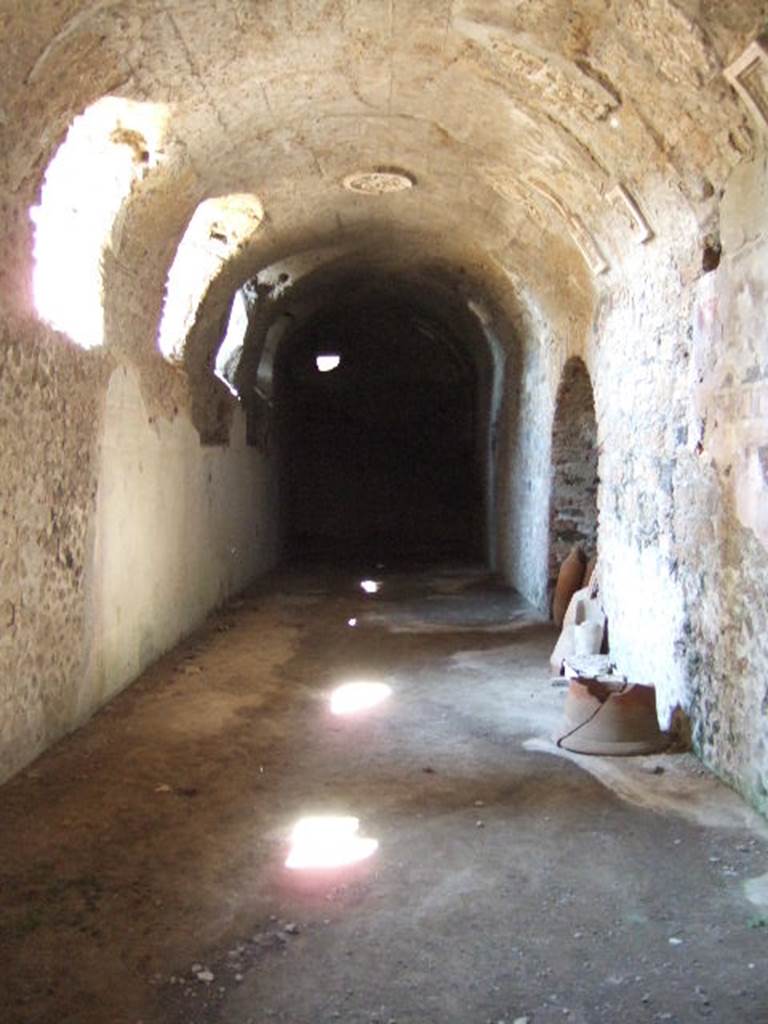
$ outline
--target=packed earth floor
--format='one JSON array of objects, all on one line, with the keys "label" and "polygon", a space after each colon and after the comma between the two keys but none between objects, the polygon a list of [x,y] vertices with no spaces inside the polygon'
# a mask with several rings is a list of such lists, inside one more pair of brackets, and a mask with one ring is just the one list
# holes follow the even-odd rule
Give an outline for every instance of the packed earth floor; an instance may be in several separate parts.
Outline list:
[{"label": "packed earth floor", "polygon": [[[222,610],[92,719],[0,790],[0,1021],[11,1024],[472,1024],[713,1021],[717,1024],[768,1023],[768,827],[687,753],[620,759],[565,755],[551,743],[565,697],[546,666],[556,635],[530,608],[479,571],[455,568],[415,574],[368,570],[382,583],[377,594],[361,591],[362,574],[295,571],[274,576]],[[355,816],[361,837],[378,841],[374,854],[346,868],[287,868],[292,828],[303,816]],[[328,700],[337,685],[353,681],[385,682],[392,694],[375,708],[334,716]]]}]

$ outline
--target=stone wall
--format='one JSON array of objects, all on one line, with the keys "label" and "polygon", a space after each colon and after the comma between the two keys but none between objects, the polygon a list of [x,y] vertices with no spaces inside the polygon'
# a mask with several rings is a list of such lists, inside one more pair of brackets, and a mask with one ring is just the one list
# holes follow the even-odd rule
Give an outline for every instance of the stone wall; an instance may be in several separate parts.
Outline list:
[{"label": "stone wall", "polygon": [[8,318],[0,335],[0,403],[3,432],[0,467],[3,483],[0,511],[0,780],[11,775],[63,734],[82,723],[100,705],[203,619],[206,613],[272,563],[275,555],[273,495],[268,460],[244,442],[244,416],[236,409],[230,444],[204,449],[184,410],[169,418],[146,410],[135,371],[116,365],[105,351],[84,352],[44,327]]},{"label": "stone wall", "polygon": [[690,538],[690,571],[685,578],[687,651],[696,744],[702,756],[768,814],[768,458],[768,329],[766,325],[766,296],[768,292],[768,175],[765,155],[736,169],[729,181],[719,212],[723,257],[718,268],[698,282],[694,297],[693,332],[694,415],[702,430],[700,462],[702,479],[699,498],[703,546],[697,533]]},{"label": "stone wall", "polygon": [[768,433],[768,396],[764,393],[768,362],[763,299],[768,282],[765,162],[760,161],[742,166],[729,180],[720,209],[723,257],[714,270],[710,251],[703,261],[704,234],[638,249],[621,282],[605,294],[590,345],[590,365],[595,386],[600,451],[600,578],[610,626],[611,648],[629,678],[655,684],[663,725],[678,705],[690,716],[695,747],[707,763],[764,811],[768,811],[768,620],[768,557],[764,519],[768,486],[763,469]]},{"label": "stone wall", "polygon": [[531,316],[521,334],[523,341],[519,355],[507,363],[501,419],[501,442],[499,448],[499,568],[505,579],[543,613],[547,613],[548,589],[549,510],[551,473],[551,440],[555,392],[562,347],[553,336],[545,320]]},{"label": "stone wall", "polygon": [[552,437],[552,474],[550,510],[549,585],[553,591],[560,566],[574,545],[579,545],[589,559],[597,550],[597,508],[598,462],[597,435],[592,387],[586,367],[580,358],[572,358],[566,364],[557,394]]},{"label": "stone wall", "polygon": [[183,412],[172,421],[149,419],[135,372],[119,367],[110,379],[101,436],[93,554],[88,579],[88,688],[80,697],[80,713],[84,715],[131,680],[205,618],[207,613],[272,565],[277,551],[274,539],[274,487],[266,457],[245,444],[245,416],[236,409],[229,445],[203,448],[197,433]]},{"label": "stone wall", "polygon": [[109,366],[99,353],[87,354],[51,337],[41,325],[34,327],[8,318],[0,327],[0,419],[2,423],[0,510],[0,780],[11,774],[77,721],[77,694],[83,671],[84,600],[89,525],[95,490],[95,440],[99,401]]},{"label": "stone wall", "polygon": [[[593,385],[597,425],[600,582],[609,623],[611,649],[622,673],[656,687],[661,724],[667,726],[678,707],[689,719],[694,747],[708,765],[768,814],[768,335],[764,314],[768,282],[768,176],[763,156],[734,170],[713,217],[700,226],[685,205],[660,211],[665,230],[652,244],[630,248],[604,280],[584,358]],[[567,351],[572,360],[579,352],[578,339],[567,339],[535,315],[527,325],[519,360],[509,362],[499,449],[499,550],[502,575],[541,610],[546,611],[549,501],[556,501],[561,441],[568,447],[581,433],[577,421],[561,434],[555,418],[556,390]]]}]

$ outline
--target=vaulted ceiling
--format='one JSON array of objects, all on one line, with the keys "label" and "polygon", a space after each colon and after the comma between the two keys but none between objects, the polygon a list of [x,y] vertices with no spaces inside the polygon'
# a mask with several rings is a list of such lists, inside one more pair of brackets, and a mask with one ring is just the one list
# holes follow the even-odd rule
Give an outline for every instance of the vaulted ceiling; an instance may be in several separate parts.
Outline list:
[{"label": "vaulted ceiling", "polygon": [[[276,260],[323,252],[402,264],[414,259],[480,266],[566,324],[587,318],[595,288],[621,267],[623,255],[648,238],[707,223],[729,169],[753,148],[748,114],[721,72],[762,28],[767,6],[756,0],[422,0],[119,0],[65,0],[31,4],[3,0],[0,17],[5,46],[0,96],[4,210],[18,247],[29,248],[31,228],[25,211],[39,197],[44,171],[75,116],[105,95],[122,97],[164,112],[152,168],[133,189],[113,243],[113,286],[124,295],[112,312],[132,320],[130,330],[155,339],[167,273],[192,212],[205,198],[245,193],[258,197],[263,212],[251,235],[240,239],[226,279],[228,290]],[[380,172],[400,174],[401,191],[378,191],[390,178],[368,179],[373,195],[349,189],[349,175]],[[24,263],[3,268],[7,301],[30,292]]]}]

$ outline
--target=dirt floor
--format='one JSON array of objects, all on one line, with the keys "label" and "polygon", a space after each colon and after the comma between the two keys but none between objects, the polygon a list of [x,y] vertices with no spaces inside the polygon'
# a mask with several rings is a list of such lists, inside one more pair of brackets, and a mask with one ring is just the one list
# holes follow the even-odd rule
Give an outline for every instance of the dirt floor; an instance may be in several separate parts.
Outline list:
[{"label": "dirt floor", "polygon": [[[217,615],[89,723],[0,790],[0,1021],[4,1024],[492,1024],[575,1022],[768,1022],[768,827],[688,754],[616,759],[563,756],[550,741],[563,707],[564,689],[552,685],[546,661],[556,635],[519,600],[476,572],[443,571],[410,576],[381,574],[382,591],[366,597],[356,576],[289,573],[275,577]],[[285,868],[290,830],[303,815],[357,815],[361,835],[379,840],[374,856],[352,867],[298,872]],[[376,709],[345,718],[331,715],[327,698],[336,684],[357,679],[386,682],[393,695]]]}]

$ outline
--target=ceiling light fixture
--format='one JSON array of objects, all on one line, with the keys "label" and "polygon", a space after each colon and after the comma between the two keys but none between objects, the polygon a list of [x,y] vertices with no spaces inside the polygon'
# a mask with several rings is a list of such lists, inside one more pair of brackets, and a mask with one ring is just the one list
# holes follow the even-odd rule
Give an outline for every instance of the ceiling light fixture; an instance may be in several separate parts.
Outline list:
[{"label": "ceiling light fixture", "polygon": [[341,359],[338,354],[324,354],[316,356],[316,366],[319,372],[324,373],[330,372],[334,370],[340,365]]}]

